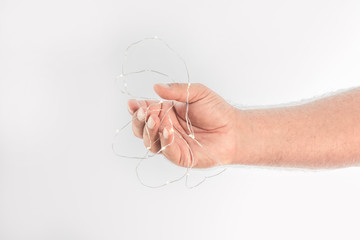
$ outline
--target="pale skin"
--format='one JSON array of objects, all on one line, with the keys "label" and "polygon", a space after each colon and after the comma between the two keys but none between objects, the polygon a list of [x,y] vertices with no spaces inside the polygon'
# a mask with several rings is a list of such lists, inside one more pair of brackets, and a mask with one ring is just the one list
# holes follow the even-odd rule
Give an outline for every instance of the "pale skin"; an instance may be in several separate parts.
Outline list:
[{"label": "pale skin", "polygon": [[[215,158],[206,153],[194,140],[189,137],[183,136],[184,140],[174,133],[179,130],[189,134],[185,119],[187,84],[178,84],[160,85],[156,84],[153,89],[165,101],[160,105],[153,101],[140,101],[133,99],[128,102],[129,112],[133,115],[132,128],[135,136],[142,138],[146,147],[152,143],[150,151],[156,153],[164,146],[168,145],[161,153],[168,159],[177,165],[187,167],[189,163],[189,149],[184,139],[193,151],[193,168],[206,168],[218,165],[220,159],[223,165],[233,164],[316,169],[327,168],[336,168],[359,165],[360,161],[360,88],[354,89],[307,103],[295,106],[261,109],[240,110],[229,104],[217,94],[202,84],[192,84],[190,88],[188,116],[192,123],[195,137]],[[160,121],[171,104],[176,101],[175,107],[170,110],[162,123]],[[145,111],[150,104],[150,109],[145,117]],[[145,125],[145,119],[147,123],[148,135]],[[171,117],[172,127],[168,118]]]}]

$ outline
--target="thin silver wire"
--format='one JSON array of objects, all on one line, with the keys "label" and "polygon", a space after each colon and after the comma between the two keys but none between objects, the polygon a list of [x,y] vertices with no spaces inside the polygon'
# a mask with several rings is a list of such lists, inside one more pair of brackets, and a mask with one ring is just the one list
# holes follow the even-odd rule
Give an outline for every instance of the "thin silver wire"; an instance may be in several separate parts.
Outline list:
[{"label": "thin silver wire", "polygon": [[[156,36],[142,39],[131,44],[127,47],[124,53],[124,59],[121,66],[121,74],[115,78],[117,84],[120,80],[122,82],[120,90],[123,94],[133,98],[138,98],[146,100],[153,100],[155,99],[136,96],[129,91],[126,79],[127,76],[148,72],[160,75],[167,78],[173,82],[175,82],[169,75],[160,71],[152,69],[144,69],[126,73],[125,68],[129,52],[134,46],[149,40],[157,40],[161,42],[173,53],[179,58],[185,67],[187,78],[186,108],[185,117],[188,133],[182,131],[172,124],[170,116],[168,116],[169,111],[177,104],[173,101],[171,107],[167,109],[164,115],[160,121],[160,125],[171,128],[174,133],[172,140],[169,144],[162,146],[158,152],[151,154],[149,150],[153,144],[160,140],[159,138],[152,142],[150,140],[150,145],[146,148],[147,150],[144,156],[126,156],[115,151],[115,139],[125,128],[129,126],[133,119],[128,122],[119,129],[117,129],[112,145],[112,149],[115,154],[120,157],[134,159],[140,159],[136,167],[136,175],[141,184],[150,188],[159,188],[175,182],[179,181],[185,177],[185,184],[187,188],[195,188],[210,178],[217,176],[224,172],[227,168],[223,165],[221,160],[212,154],[196,139],[192,124],[188,116],[189,108],[189,98],[191,86],[190,80],[190,76],[186,62],[179,54],[162,39]],[[145,183],[142,179],[139,173],[139,168],[144,160],[155,156],[163,151],[174,142],[176,136],[181,139],[187,146],[189,150],[189,155],[185,173],[179,177],[159,185],[150,185]],[[194,165],[194,155],[190,146],[182,135],[189,137],[204,150],[205,150],[207,154],[218,162],[218,167],[223,166],[222,170],[215,174],[203,177],[201,181],[194,185],[190,186],[188,182],[190,172]],[[145,111],[145,115],[148,116],[148,112],[157,111],[162,111],[161,107],[163,102],[161,99],[158,103],[150,104]],[[147,119],[145,116],[145,129],[148,137],[150,136],[149,130],[147,126]],[[163,122],[167,115],[171,126],[164,125]],[[150,110],[151,107],[158,104],[160,105],[160,109]],[[136,117],[134,114],[133,118]]]}]

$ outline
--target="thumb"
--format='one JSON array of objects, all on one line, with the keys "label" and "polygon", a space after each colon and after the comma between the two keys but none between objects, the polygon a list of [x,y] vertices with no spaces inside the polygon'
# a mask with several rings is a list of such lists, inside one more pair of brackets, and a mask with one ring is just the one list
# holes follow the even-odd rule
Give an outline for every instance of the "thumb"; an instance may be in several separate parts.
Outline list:
[{"label": "thumb", "polygon": [[202,84],[196,83],[194,83],[190,85],[186,83],[171,83],[167,84],[155,84],[154,87],[155,92],[162,98],[168,100],[175,100],[181,102],[187,102],[187,95],[189,90],[189,93],[188,102],[191,103],[198,101],[208,96],[210,92],[211,92],[209,88],[208,88]]}]

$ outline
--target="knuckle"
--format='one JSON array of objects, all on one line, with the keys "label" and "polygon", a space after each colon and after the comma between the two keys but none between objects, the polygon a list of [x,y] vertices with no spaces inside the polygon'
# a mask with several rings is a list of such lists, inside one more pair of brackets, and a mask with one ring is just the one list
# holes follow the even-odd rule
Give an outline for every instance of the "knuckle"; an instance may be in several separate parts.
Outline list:
[{"label": "knuckle", "polygon": [[134,135],[139,138],[143,138],[143,135],[141,130],[134,125],[133,124],[132,130]]},{"label": "knuckle", "polygon": [[145,134],[144,133],[143,142],[145,147],[147,148],[151,146],[150,150],[149,148],[148,150],[153,153],[158,153],[156,152],[160,149],[157,145],[155,141],[154,141]]},{"label": "knuckle", "polygon": [[134,135],[139,138],[142,139],[143,137],[143,135],[137,132],[135,132]]},{"label": "knuckle", "polygon": [[172,87],[180,87],[181,84],[179,83],[170,83],[168,84]]},{"label": "knuckle", "polygon": [[205,84],[200,83],[196,83],[196,86],[200,89],[208,88],[204,85]]},{"label": "knuckle", "polygon": [[194,84],[196,89],[195,92],[195,99],[198,101],[208,97],[210,95],[211,91],[209,88],[204,85],[200,83],[195,83],[197,84]]},{"label": "knuckle", "polygon": [[146,148],[148,148],[150,146],[150,142],[148,141],[146,137],[143,138],[143,143]]},{"label": "knuckle", "polygon": [[159,149],[158,149],[153,146],[152,146],[150,150],[152,153],[157,153]]}]

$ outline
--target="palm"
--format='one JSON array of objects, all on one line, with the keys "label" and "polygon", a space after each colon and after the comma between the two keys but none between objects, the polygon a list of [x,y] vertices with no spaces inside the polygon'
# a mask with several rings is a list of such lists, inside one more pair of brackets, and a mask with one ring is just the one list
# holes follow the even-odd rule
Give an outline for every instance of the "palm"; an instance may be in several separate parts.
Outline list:
[{"label": "palm", "polygon": [[[214,93],[208,97],[189,104],[188,116],[191,122],[195,140],[188,136],[189,131],[186,119],[186,103],[176,102],[174,107],[169,113],[175,133],[175,138],[173,144],[176,146],[171,148],[171,153],[164,151],[164,155],[176,164],[185,167],[191,165],[190,150],[193,154],[193,167],[202,168],[218,165],[220,162],[224,164],[228,163],[233,154],[235,141],[234,140],[235,136],[233,131],[234,125],[233,120],[234,109],[220,97]],[[165,108],[171,106],[171,102],[165,102]],[[167,121],[165,116],[164,121]]]}]

